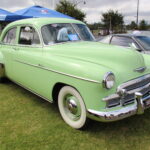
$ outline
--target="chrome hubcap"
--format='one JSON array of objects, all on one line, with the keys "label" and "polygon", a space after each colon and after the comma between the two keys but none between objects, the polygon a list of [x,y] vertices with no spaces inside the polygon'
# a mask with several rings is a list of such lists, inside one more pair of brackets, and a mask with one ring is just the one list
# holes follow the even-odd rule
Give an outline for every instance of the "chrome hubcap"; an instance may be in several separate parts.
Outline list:
[{"label": "chrome hubcap", "polygon": [[64,100],[64,106],[66,115],[70,118],[70,119],[75,121],[79,119],[81,115],[81,109],[79,101],[77,98],[71,95],[69,95],[65,97]]},{"label": "chrome hubcap", "polygon": [[78,110],[77,106],[77,102],[76,104],[75,100],[71,99],[68,101],[68,109],[69,109],[71,113],[75,115],[77,112],[77,108]]}]

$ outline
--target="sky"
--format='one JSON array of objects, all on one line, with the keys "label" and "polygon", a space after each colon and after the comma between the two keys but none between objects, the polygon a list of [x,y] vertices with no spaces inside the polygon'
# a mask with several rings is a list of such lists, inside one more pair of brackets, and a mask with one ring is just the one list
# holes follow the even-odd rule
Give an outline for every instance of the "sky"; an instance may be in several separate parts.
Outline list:
[{"label": "sky", "polygon": [[[89,0],[85,0],[86,4],[83,3],[83,0],[70,0],[68,1],[78,2],[78,8],[82,10],[82,11],[86,13],[86,20],[89,24],[90,23],[100,22],[102,17],[102,13],[106,12],[111,9],[113,10],[117,10],[118,12],[123,14],[125,23],[127,24],[131,22],[132,21],[136,21],[137,3],[138,0]],[[54,9],[59,0],[1,0],[0,4],[0,8],[13,12],[17,10],[32,6],[33,5],[40,5],[49,8]],[[149,24],[150,22],[150,0],[139,0],[140,1],[139,10],[139,20],[145,19]]]}]

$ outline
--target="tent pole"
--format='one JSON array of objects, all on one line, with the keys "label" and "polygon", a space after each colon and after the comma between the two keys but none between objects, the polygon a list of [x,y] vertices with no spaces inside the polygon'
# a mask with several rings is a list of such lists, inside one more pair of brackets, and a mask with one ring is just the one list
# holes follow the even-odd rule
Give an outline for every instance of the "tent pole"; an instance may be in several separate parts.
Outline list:
[{"label": "tent pole", "polygon": [[55,0],[52,0],[53,6],[53,10],[55,10]]}]

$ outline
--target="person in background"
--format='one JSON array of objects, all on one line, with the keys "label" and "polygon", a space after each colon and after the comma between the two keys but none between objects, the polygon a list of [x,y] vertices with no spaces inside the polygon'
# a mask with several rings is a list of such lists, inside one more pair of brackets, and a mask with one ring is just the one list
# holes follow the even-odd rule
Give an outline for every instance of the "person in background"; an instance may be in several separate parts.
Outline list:
[{"label": "person in background", "polygon": [[64,27],[60,29],[57,36],[57,41],[64,41],[64,42],[69,40],[68,35],[68,30]]},{"label": "person in background", "polygon": [[133,34],[134,34],[138,35],[142,33],[138,30],[138,27],[136,27],[133,32]]}]

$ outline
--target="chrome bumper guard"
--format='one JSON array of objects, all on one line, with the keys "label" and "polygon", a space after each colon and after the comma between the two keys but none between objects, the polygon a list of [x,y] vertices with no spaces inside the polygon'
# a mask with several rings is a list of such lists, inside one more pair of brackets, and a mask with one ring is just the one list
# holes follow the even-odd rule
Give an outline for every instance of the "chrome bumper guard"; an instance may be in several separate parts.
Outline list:
[{"label": "chrome bumper guard", "polygon": [[123,119],[130,116],[137,114],[143,114],[145,109],[149,108],[150,106],[150,95],[146,97],[143,100],[142,97],[143,95],[141,93],[137,92],[136,94],[135,92],[135,100],[136,100],[135,104],[128,106],[122,108],[114,111],[103,112],[91,110],[89,108],[88,113],[89,117],[90,117],[94,118],[93,117],[97,120],[105,122],[109,122]]},{"label": "chrome bumper guard", "polygon": [[[145,109],[149,108],[150,106],[150,74],[138,78],[125,83],[120,86],[119,87],[117,91],[120,91],[115,94],[113,94],[103,99],[103,101],[105,101],[107,103],[112,100],[117,100],[119,101],[118,106],[114,106],[116,110],[112,111],[111,111],[112,109],[108,107],[108,108],[106,107],[105,111],[102,111],[102,112],[89,109],[88,112],[88,116],[96,120],[107,122],[113,121],[120,120],[127,117],[137,114],[143,114]],[[128,99],[132,100],[132,103],[126,103],[126,106],[125,104],[125,100],[129,100]]]}]

